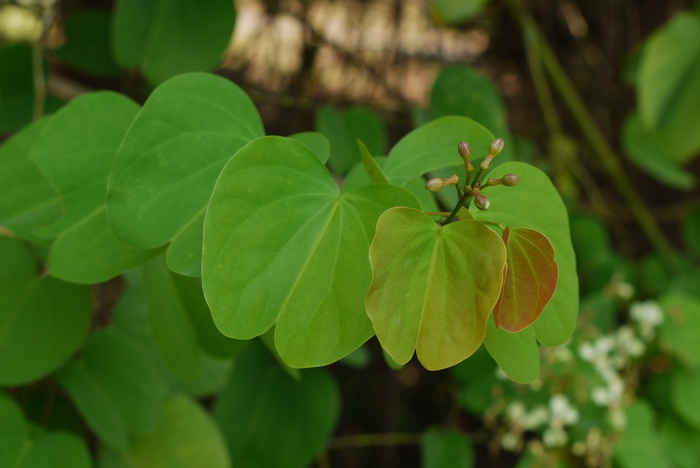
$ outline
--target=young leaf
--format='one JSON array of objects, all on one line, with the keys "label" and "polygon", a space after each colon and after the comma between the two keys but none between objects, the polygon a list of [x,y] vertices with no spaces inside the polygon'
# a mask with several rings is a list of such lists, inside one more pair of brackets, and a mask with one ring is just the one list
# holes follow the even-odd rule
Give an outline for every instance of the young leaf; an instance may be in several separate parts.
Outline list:
[{"label": "young leaf", "polygon": [[372,156],[366,146],[361,140],[357,139],[357,144],[359,148],[361,159],[370,180],[374,185],[387,184],[389,183],[381,169]]},{"label": "young leaf", "polygon": [[95,283],[108,280],[154,256],[157,252],[138,249],[125,244],[113,234],[107,222],[105,210],[107,176],[112,167],[115,155],[123,137],[139,109],[137,104],[124,96],[110,92],[99,92],[81,96],[70,102],[48,120],[32,149],[30,156],[61,195],[64,209],[63,216],[51,225],[36,231],[40,235],[49,237],[58,236],[50,249],[48,258],[49,274],[70,281],[84,283]]},{"label": "young leaf", "polygon": [[264,134],[260,118],[254,105],[241,89],[224,78],[202,73],[193,73],[176,77],[159,86],[151,95],[132,124],[121,145],[110,176],[107,205],[109,220],[114,233],[128,243],[141,248],[155,248],[173,241],[169,249],[179,252],[168,252],[169,266],[182,274],[198,274],[202,246],[197,244],[202,229],[203,215],[217,177],[226,161],[240,148],[251,140]]},{"label": "young leaf", "polygon": [[112,26],[112,40],[114,55],[119,64],[129,69],[141,65],[148,82],[155,85],[179,74],[198,71],[206,71],[215,67],[220,63],[222,54],[229,43],[237,14],[233,3],[227,0],[211,0],[193,3],[188,0],[120,0],[116,3]]},{"label": "young leaf", "polygon": [[484,340],[484,344],[488,352],[511,380],[520,383],[531,383],[539,377],[539,350],[533,327],[527,328],[517,333],[509,333],[502,329],[497,329],[493,319],[489,319]]},{"label": "young leaf", "polygon": [[68,364],[57,375],[58,380],[71,397],[80,413],[102,441],[117,449],[124,450],[130,446],[130,437],[134,435],[145,435],[154,428],[166,395],[166,388],[150,351],[132,338],[114,331],[101,331],[93,334],[87,342],[79,359]]},{"label": "young leaf", "polygon": [[505,246],[499,236],[481,223],[466,220],[440,226],[427,215],[415,209],[399,207],[388,210],[379,218],[376,235],[370,249],[370,260],[372,267],[372,283],[366,297],[366,307],[380,343],[398,364],[404,364],[411,358],[415,350],[421,363],[429,370],[446,368],[467,358],[481,345],[486,331],[486,321],[501,292],[506,254]]},{"label": "young leaf", "polygon": [[386,177],[391,183],[403,186],[411,180],[429,172],[456,165],[460,160],[457,151],[457,144],[462,140],[468,141],[474,156],[471,160],[475,165],[488,154],[488,149],[495,137],[483,126],[469,118],[456,116],[448,116],[433,121],[416,129],[404,137],[393,147],[388,156],[388,160],[383,169]]},{"label": "young leaf", "polygon": [[568,340],[574,329],[578,312],[578,280],[576,270],[576,260],[571,241],[566,208],[559,194],[547,176],[541,171],[533,166],[517,162],[509,162],[498,166],[486,176],[490,178],[500,178],[509,173],[516,174],[520,179],[520,183],[513,187],[496,186],[487,188],[486,193],[490,201],[490,209],[485,211],[469,208],[475,219],[496,222],[511,228],[520,227],[533,229],[543,234],[550,241],[555,253],[555,261],[559,269],[559,278],[555,293],[533,326],[538,340],[548,346],[556,346]]},{"label": "young leaf", "polygon": [[503,290],[494,310],[495,325],[511,333],[519,332],[533,323],[540,315],[554,293],[558,279],[558,268],[554,260],[554,251],[548,239],[536,230],[523,228],[506,228],[502,235],[507,251],[507,260],[504,276]]},{"label": "young leaf", "polygon": [[310,465],[316,455],[327,443],[338,421],[340,400],[338,390],[331,376],[323,369],[301,370],[301,378],[296,380],[289,376],[274,360],[260,343],[255,342],[238,358],[228,383],[214,403],[213,414],[224,435],[235,466],[243,468],[271,467],[302,468]]},{"label": "young leaf", "polygon": [[90,291],[87,287],[75,285],[39,275],[39,266],[26,246],[16,239],[0,236],[0,305],[0,381],[0,385],[16,385],[28,383],[38,379],[53,371],[63,364],[82,342],[90,321],[92,307]]},{"label": "young leaf", "polygon": [[372,335],[372,329],[363,307],[364,294],[370,282],[371,273],[367,255],[377,219],[384,210],[395,205],[418,206],[416,198],[403,189],[389,185],[374,186],[341,193],[327,169],[306,146],[293,140],[279,137],[266,137],[254,141],[239,151],[227,164],[217,182],[205,218],[202,278],[205,294],[216,324],[223,333],[234,338],[247,339],[263,334],[275,323],[275,344],[282,358],[292,367],[308,367],[329,364],[350,353]]}]

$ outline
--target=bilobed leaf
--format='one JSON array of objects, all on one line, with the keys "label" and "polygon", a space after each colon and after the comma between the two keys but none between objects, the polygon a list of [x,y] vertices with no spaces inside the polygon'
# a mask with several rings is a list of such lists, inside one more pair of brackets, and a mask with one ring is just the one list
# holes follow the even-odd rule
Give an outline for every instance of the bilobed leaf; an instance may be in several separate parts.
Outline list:
[{"label": "bilobed leaf", "polygon": [[700,132],[697,132],[697,110],[700,105],[700,14],[685,13],[678,15],[656,32],[649,40],[644,49],[641,61],[637,88],[641,117],[647,129],[664,132],[674,144],[674,150],[681,156],[680,163],[695,155],[700,146]]},{"label": "bilobed leaf", "polygon": [[58,380],[73,400],[78,410],[88,424],[104,442],[117,449],[126,450],[130,444],[130,438],[135,435],[144,435],[154,428],[166,395],[166,388],[150,351],[134,339],[116,331],[102,331],[93,333],[83,349],[79,359],[68,364],[57,375]]},{"label": "bilobed leaf", "polygon": [[531,383],[539,377],[539,350],[533,327],[527,328],[517,333],[509,333],[502,329],[497,329],[494,321],[491,317],[488,321],[484,343],[488,352],[511,380],[520,383]]},{"label": "bilobed leaf", "polygon": [[260,118],[254,105],[241,89],[224,78],[202,73],[192,73],[176,77],[159,86],[151,95],[137,116],[125,137],[119,150],[110,178],[107,205],[109,220],[114,233],[128,243],[141,248],[153,248],[172,242],[167,256],[170,267],[183,274],[198,275],[201,256],[201,244],[197,244],[202,229],[203,215],[217,177],[226,161],[239,149],[251,140],[264,134]]},{"label": "bilobed leaf", "polygon": [[370,180],[374,185],[387,184],[389,183],[381,169],[372,156],[364,143],[358,139],[357,142],[361,157],[362,162],[365,168],[365,170]]},{"label": "bilobed leaf", "polygon": [[36,433],[32,430],[17,404],[7,396],[0,394],[0,466],[18,468],[89,468],[91,464],[90,454],[86,445],[78,436],[64,432],[52,432]]},{"label": "bilobed leaf", "polygon": [[465,434],[454,431],[449,431],[439,432],[435,430],[428,430],[423,436],[421,447],[422,463],[421,468],[472,468],[474,461],[474,455],[473,450]]},{"label": "bilobed leaf", "polygon": [[234,467],[244,468],[303,468],[311,465],[316,455],[328,442],[338,420],[340,405],[340,397],[336,384],[328,373],[322,369],[302,370],[300,379],[293,379],[278,365],[260,343],[255,342],[238,358],[228,383],[214,403],[213,414],[225,437]]},{"label": "bilobed leaf", "polygon": [[227,0],[213,0],[193,3],[187,0],[119,0],[116,5],[112,25],[112,41],[115,58],[120,65],[129,68],[141,66],[149,83],[158,84],[176,75],[189,72],[206,71],[218,65],[231,37],[236,17],[235,5]]},{"label": "bilobed leaf", "polygon": [[26,127],[4,142],[0,148],[0,215],[0,226],[10,230],[16,237],[42,244],[47,242],[33,234],[34,228],[44,225],[54,220],[61,215],[60,201],[57,194],[49,182],[36,165],[29,157],[30,152],[48,118],[44,118]]},{"label": "bilobed leaf", "polygon": [[554,260],[554,251],[551,244],[546,237],[537,231],[525,228],[506,228],[503,233],[503,238],[507,251],[507,261],[504,273],[504,283],[500,298],[494,309],[495,326],[512,333],[519,332],[533,323],[540,315],[554,293],[558,279],[558,268]]},{"label": "bilobed leaf", "polygon": [[307,367],[329,364],[350,353],[372,335],[371,325],[364,311],[363,304],[371,273],[367,255],[377,219],[384,210],[397,205],[418,206],[416,198],[404,189],[389,185],[374,186],[341,193],[327,169],[306,146],[293,140],[279,137],[265,137],[252,142],[237,153],[224,168],[214,190],[205,219],[202,279],[205,294],[216,324],[225,335],[241,339],[248,339],[263,334],[275,324],[275,344],[282,358],[292,367]]},{"label": "bilobed leaf", "polygon": [[[440,118],[418,128],[404,137],[391,149],[386,163],[383,168],[385,176],[391,183],[403,186],[411,180],[429,172],[459,164],[461,160],[456,148],[461,140],[466,140],[472,148],[472,161],[475,166],[487,155],[489,146],[495,137],[484,127],[475,121],[465,117],[455,116],[449,116]],[[460,175],[461,180],[465,179],[464,169]]]},{"label": "bilobed leaf", "polygon": [[366,297],[366,309],[381,344],[397,363],[405,364],[416,351],[419,360],[429,371],[446,368],[467,358],[482,344],[486,330],[486,322],[499,296],[502,284],[506,253],[503,243],[499,236],[481,223],[465,220],[441,226],[427,215],[415,209],[399,207],[388,210],[379,218],[376,235],[370,249],[370,260],[372,267],[372,283]]},{"label": "bilobed leaf", "polygon": [[53,278],[40,276],[38,264],[26,246],[16,239],[0,236],[0,305],[0,385],[20,385],[39,379],[61,366],[78,347],[82,341],[89,325],[92,306],[90,291],[87,287],[62,282]]},{"label": "bilobed leaf", "polygon": [[576,271],[576,260],[570,236],[567,211],[559,194],[547,176],[540,170],[530,165],[517,162],[508,162],[494,168],[486,177],[493,178],[500,178],[506,174],[514,174],[520,177],[520,183],[514,187],[496,186],[490,187],[484,192],[490,201],[489,211],[481,211],[472,206],[470,210],[476,220],[495,222],[511,228],[519,227],[533,229],[543,234],[549,241],[554,249],[556,263],[559,269],[559,278],[556,291],[537,321],[533,325],[538,340],[548,346],[556,346],[568,340],[574,329],[578,312],[578,279]]},{"label": "bilobed leaf", "polygon": [[324,134],[317,132],[300,132],[289,136],[289,138],[296,140],[304,144],[315,153],[321,162],[325,164],[328,160],[330,155],[330,143]]},{"label": "bilobed leaf", "polygon": [[124,243],[113,234],[107,222],[105,210],[107,177],[122,139],[139,109],[136,103],[124,96],[110,92],[99,92],[81,96],[70,102],[47,121],[31,151],[31,157],[59,193],[63,202],[64,215],[51,225],[36,231],[40,235],[48,237],[57,236],[49,251],[48,261],[49,273],[53,276],[79,283],[95,283],[105,281],[143,262],[157,252],[135,248]]}]

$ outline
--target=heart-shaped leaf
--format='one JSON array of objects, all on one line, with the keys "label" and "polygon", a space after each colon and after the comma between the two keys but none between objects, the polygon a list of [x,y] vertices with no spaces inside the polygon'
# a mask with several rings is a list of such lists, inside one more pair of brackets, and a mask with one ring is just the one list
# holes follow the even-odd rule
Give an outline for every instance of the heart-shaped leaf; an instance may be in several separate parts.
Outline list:
[{"label": "heart-shaped leaf", "polygon": [[169,267],[182,274],[198,276],[200,267],[203,214],[216,180],[225,162],[239,149],[251,140],[264,134],[260,118],[254,105],[243,91],[233,83],[221,77],[202,73],[193,73],[176,77],[159,86],[151,95],[134,121],[123,141],[110,176],[108,198],[108,215],[113,231],[126,242],[141,248],[153,248],[172,242],[167,257]]},{"label": "heart-shaped leaf", "polygon": [[404,364],[411,358],[415,350],[421,363],[429,370],[446,368],[467,358],[482,344],[486,330],[486,321],[500,294],[507,252],[500,237],[481,223],[467,220],[441,226],[427,215],[415,209],[399,207],[388,210],[379,218],[376,235],[370,249],[370,260],[372,267],[372,283],[366,298],[367,313],[371,319],[380,343],[397,363]]},{"label": "heart-shaped leaf", "polygon": [[372,329],[363,307],[364,295],[370,283],[371,272],[367,255],[378,217],[385,210],[396,205],[419,206],[415,197],[404,189],[390,185],[373,186],[341,193],[328,171],[308,147],[294,140],[278,137],[267,137],[253,141],[237,153],[224,168],[214,190],[205,219],[202,279],[205,294],[216,324],[223,333],[234,338],[247,339],[263,334],[275,324],[275,344],[282,358],[292,367],[307,367],[329,364],[352,352],[372,335]]},{"label": "heart-shaped leaf", "polygon": [[534,229],[547,237],[554,249],[556,263],[559,269],[559,279],[555,293],[537,321],[533,325],[538,340],[548,346],[556,346],[568,340],[574,329],[578,312],[578,279],[576,271],[576,260],[571,241],[567,211],[559,194],[547,176],[540,170],[533,166],[518,162],[509,162],[496,167],[488,174],[488,178],[500,178],[507,174],[514,174],[520,177],[520,183],[512,188],[500,185],[487,188],[484,193],[490,201],[489,211],[481,211],[472,206],[470,210],[476,219],[494,222],[513,228],[518,227]]},{"label": "heart-shaped leaf", "polygon": [[539,316],[553,295],[558,281],[558,268],[554,260],[554,251],[552,245],[546,237],[537,231],[525,228],[506,228],[503,233],[503,240],[506,246],[508,256],[504,276],[503,290],[494,310],[495,325],[511,333],[519,332],[533,323]]},{"label": "heart-shaped leaf", "polygon": [[530,383],[538,378],[540,365],[539,356],[539,350],[533,327],[527,328],[517,333],[509,333],[501,329],[497,329],[493,319],[489,319],[484,340],[484,344],[488,352],[510,379],[519,383]]}]

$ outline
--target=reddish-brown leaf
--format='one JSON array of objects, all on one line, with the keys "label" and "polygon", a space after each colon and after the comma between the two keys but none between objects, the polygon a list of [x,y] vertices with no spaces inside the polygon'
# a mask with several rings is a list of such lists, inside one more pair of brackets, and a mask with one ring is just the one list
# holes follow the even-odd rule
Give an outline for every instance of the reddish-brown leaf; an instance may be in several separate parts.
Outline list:
[{"label": "reddish-brown leaf", "polygon": [[558,280],[558,267],[554,260],[554,250],[550,242],[544,235],[537,231],[525,228],[505,228],[503,235],[503,239],[507,249],[507,261],[504,271],[504,280],[501,295],[494,309],[494,317],[496,326],[512,333],[519,332],[533,323],[539,316],[555,292]]}]

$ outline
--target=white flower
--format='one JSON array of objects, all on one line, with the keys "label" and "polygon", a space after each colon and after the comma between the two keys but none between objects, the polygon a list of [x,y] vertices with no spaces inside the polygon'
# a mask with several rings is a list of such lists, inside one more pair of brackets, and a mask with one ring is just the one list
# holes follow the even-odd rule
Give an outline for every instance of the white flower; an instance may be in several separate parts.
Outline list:
[{"label": "white flower", "polygon": [[663,322],[664,317],[663,312],[659,305],[655,301],[650,300],[642,302],[635,302],[630,307],[630,316],[643,328],[647,327],[654,328]]},{"label": "white flower", "polygon": [[509,404],[506,410],[506,415],[508,419],[512,422],[519,424],[527,413],[527,410],[524,404],[520,401],[516,400]]},{"label": "white flower", "polygon": [[542,425],[547,421],[549,417],[549,413],[546,407],[539,405],[531,411],[525,415],[521,422],[524,429],[529,430],[534,429]]},{"label": "white flower", "polygon": [[633,285],[624,281],[620,281],[617,285],[616,293],[618,297],[624,300],[630,300],[634,295],[635,291]]},{"label": "white flower", "polygon": [[568,437],[566,432],[561,428],[553,427],[549,427],[543,434],[543,442],[546,447],[552,448],[562,446],[567,443]]},{"label": "white flower", "polygon": [[604,387],[595,387],[592,391],[591,397],[594,403],[600,406],[606,406],[610,401],[610,395],[608,390]]},{"label": "white flower", "polygon": [[552,424],[556,421],[561,423],[563,425],[568,425],[576,423],[579,418],[578,410],[571,405],[567,397],[562,394],[556,394],[551,397],[549,404]]},{"label": "white flower", "polygon": [[520,447],[522,443],[522,439],[520,435],[512,432],[507,432],[501,436],[500,442],[502,447],[506,450],[513,451],[517,451]]}]

